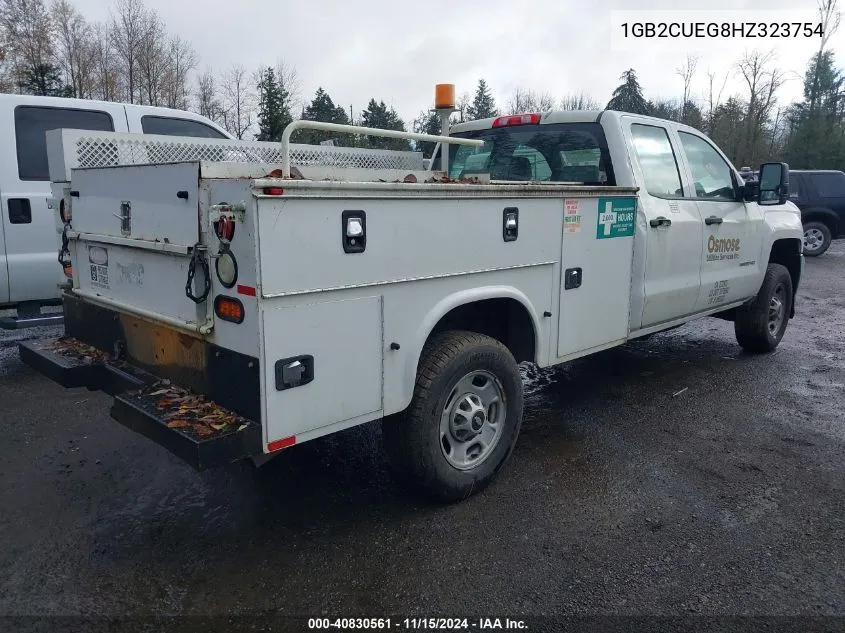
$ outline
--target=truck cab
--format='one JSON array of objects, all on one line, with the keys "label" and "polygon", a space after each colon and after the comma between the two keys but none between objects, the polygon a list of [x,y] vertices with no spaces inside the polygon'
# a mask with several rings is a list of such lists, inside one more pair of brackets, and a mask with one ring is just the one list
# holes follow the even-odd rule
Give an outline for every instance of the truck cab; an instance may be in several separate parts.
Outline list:
[{"label": "truck cab", "polygon": [[760,181],[746,182],[724,153],[700,131],[677,122],[614,111],[593,112],[575,111],[500,117],[454,125],[449,134],[486,141],[481,148],[460,147],[449,156],[449,177],[457,179],[489,171],[491,179],[579,183],[584,185],[638,187],[637,239],[633,242],[633,275],[629,327],[631,332],[647,331],[683,316],[712,312],[715,307],[731,305],[754,294],[771,260],[785,265],[792,275],[794,296],[803,263],[796,240],[797,207],[783,196],[761,201],[757,197]]},{"label": "truck cab", "polygon": [[19,318],[0,318],[0,327],[12,328],[59,322],[61,317],[39,318],[40,306],[60,303],[59,284],[66,279],[58,262],[57,210],[53,206],[48,167],[46,132],[53,129],[66,128],[108,132],[120,132],[228,139],[231,135],[211,121],[194,113],[172,109],[88,100],[8,94],[0,94],[0,129],[5,129],[7,141],[0,152],[0,308],[18,308]]}]

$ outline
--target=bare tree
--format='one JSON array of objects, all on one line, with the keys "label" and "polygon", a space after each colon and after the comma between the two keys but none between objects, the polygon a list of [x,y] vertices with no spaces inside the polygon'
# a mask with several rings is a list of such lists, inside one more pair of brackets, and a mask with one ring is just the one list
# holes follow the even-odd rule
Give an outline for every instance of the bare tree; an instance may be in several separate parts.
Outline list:
[{"label": "bare tree", "polygon": [[166,84],[166,97],[165,102],[168,107],[183,109],[188,109],[189,85],[189,74],[197,67],[197,56],[189,42],[177,35],[171,38],[169,44],[169,69]]},{"label": "bare tree", "polygon": [[763,53],[755,51],[747,52],[737,66],[739,72],[743,77],[748,91],[746,125],[746,141],[750,159],[756,159],[758,141],[762,132],[762,125],[767,121],[776,102],[775,93],[783,85],[784,79],[783,71],[773,66],[776,57],[774,51]]},{"label": "bare tree", "polygon": [[139,102],[155,106],[161,105],[170,64],[166,29],[163,21],[154,10],[144,11],[141,21],[141,29],[137,49],[137,66],[138,70],[137,79],[139,86]]},{"label": "bare tree", "polygon": [[250,79],[246,70],[243,65],[234,65],[221,76],[222,83],[223,107],[223,126],[238,139],[242,139],[251,126],[254,106],[254,96],[251,89]]},{"label": "bare tree", "polygon": [[686,116],[687,104],[690,100],[691,83],[696,71],[698,63],[698,57],[691,54],[687,54],[684,65],[676,69],[676,73],[683,79],[684,85],[683,100],[681,110],[681,120],[685,120]]},{"label": "bare tree", "polygon": [[197,79],[196,100],[197,110],[199,114],[217,122],[222,120],[222,105],[219,98],[216,77],[211,69],[207,68]]},{"label": "bare tree", "polygon": [[147,12],[142,0],[115,0],[115,11],[111,19],[111,39],[114,50],[121,63],[120,71],[126,82],[127,100],[131,103],[135,103],[138,86],[138,69],[141,43],[144,36],[145,24]]},{"label": "bare tree", "polygon": [[277,79],[283,88],[288,93],[289,105],[292,112],[300,111],[306,105],[302,99],[302,83],[297,71],[294,67],[283,60],[279,59],[276,64],[274,69]]},{"label": "bare tree", "polygon": [[65,83],[71,87],[73,96],[83,98],[89,98],[93,90],[92,82],[93,62],[92,31],[82,14],[67,0],[54,0],[52,7],[52,14],[56,32],[57,60],[65,76]]},{"label": "bare tree", "polygon": [[52,21],[43,0],[1,0],[0,5],[0,26],[5,37],[5,52],[11,63],[16,81],[19,85],[27,72],[34,72],[54,62],[53,29]]},{"label": "bare tree", "polygon": [[119,99],[119,72],[112,44],[111,26],[103,23],[98,23],[93,28],[91,46],[93,95],[102,100],[113,101]]},{"label": "bare tree", "polygon": [[555,102],[554,98],[547,92],[541,93],[537,93],[531,90],[525,90],[517,87],[508,102],[508,109],[511,114],[516,114],[530,112],[538,112],[550,110],[554,108]]},{"label": "bare tree", "polygon": [[560,109],[565,110],[600,110],[601,106],[596,100],[582,93],[577,94],[572,94],[564,96],[560,102]]},{"label": "bare tree", "polygon": [[832,35],[838,30],[841,20],[841,14],[838,10],[838,0],[818,0],[818,12],[823,31],[818,52],[819,54],[823,53]]},{"label": "bare tree", "polygon": [[708,123],[708,135],[713,135],[715,124],[715,116],[721,102],[721,98],[727,83],[730,73],[726,73],[721,87],[714,96],[714,89],[715,73],[708,70],[708,95],[707,99],[708,105],[708,113],[707,117]]},{"label": "bare tree", "polygon": [[456,100],[455,107],[457,111],[456,122],[461,123],[465,121],[469,118],[468,112],[469,108],[472,103],[472,96],[467,92],[465,92]]}]

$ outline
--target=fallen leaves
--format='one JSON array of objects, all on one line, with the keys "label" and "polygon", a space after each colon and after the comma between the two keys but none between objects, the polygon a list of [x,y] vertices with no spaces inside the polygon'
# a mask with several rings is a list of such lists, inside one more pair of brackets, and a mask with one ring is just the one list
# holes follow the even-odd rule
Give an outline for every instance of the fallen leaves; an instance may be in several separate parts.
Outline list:
[{"label": "fallen leaves", "polygon": [[160,381],[139,391],[135,395],[148,401],[161,411],[168,427],[174,429],[185,430],[202,439],[221,433],[244,430],[250,423],[246,419],[218,405],[204,396],[195,394],[184,388],[173,385],[167,381]]},{"label": "fallen leaves", "polygon": [[75,360],[89,364],[103,364],[108,361],[109,355],[96,348],[71,337],[63,337],[56,340],[51,347],[50,351],[63,356],[75,359]]}]

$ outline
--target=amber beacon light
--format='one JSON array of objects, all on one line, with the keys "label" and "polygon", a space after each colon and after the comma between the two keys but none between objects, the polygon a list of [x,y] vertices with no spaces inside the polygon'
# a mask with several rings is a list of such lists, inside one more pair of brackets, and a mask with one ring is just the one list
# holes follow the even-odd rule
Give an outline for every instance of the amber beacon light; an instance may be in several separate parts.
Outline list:
[{"label": "amber beacon light", "polygon": [[455,84],[436,84],[435,89],[435,109],[453,109],[455,106]]}]

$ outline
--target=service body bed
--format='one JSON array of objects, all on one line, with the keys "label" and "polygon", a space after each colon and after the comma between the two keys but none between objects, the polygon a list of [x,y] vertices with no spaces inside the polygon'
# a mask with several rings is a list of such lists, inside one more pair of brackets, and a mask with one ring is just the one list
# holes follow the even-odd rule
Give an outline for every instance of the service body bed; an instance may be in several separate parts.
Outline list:
[{"label": "service body bed", "polygon": [[[268,166],[195,162],[73,170],[73,230],[69,232],[74,284],[64,296],[66,340],[56,349],[47,344],[23,344],[22,357],[66,385],[105,389],[117,396],[112,416],[170,448],[197,467],[269,452],[406,409],[412,398],[418,359],[428,335],[463,306],[483,300],[509,312],[502,335],[521,358],[545,366],[625,342],[628,336],[633,244],[637,222],[636,189],[523,183],[493,184],[374,182],[330,182],[267,178]],[[180,423],[177,397],[166,390],[179,386],[215,402],[234,422],[207,429]],[[221,213],[236,223],[229,250],[237,261],[237,283],[225,288],[214,271],[221,245],[212,223]],[[196,304],[185,293],[191,261],[196,256],[194,291],[201,295],[203,277],[202,258],[208,257],[211,286],[207,299]],[[229,322],[214,314],[215,299],[233,297],[243,304],[243,321]],[[346,232],[349,218],[361,218],[366,239],[352,244]],[[90,345],[101,353],[68,352],[72,345]]]}]

